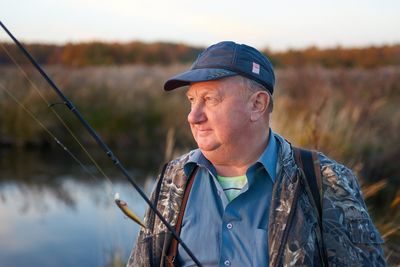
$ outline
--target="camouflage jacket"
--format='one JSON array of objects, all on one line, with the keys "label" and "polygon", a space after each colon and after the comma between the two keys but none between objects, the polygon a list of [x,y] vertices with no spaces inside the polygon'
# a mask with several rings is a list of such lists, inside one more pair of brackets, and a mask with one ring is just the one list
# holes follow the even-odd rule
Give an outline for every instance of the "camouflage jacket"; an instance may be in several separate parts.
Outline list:
[{"label": "camouflage jacket", "polygon": [[[382,240],[369,215],[361,193],[357,179],[349,169],[319,153],[322,179],[322,226],[318,223],[320,219],[313,199],[308,188],[304,184],[303,172],[296,166],[292,149],[289,143],[280,136],[276,135],[280,145],[278,158],[277,175],[273,190],[269,214],[268,239],[270,266],[324,266],[322,256],[324,252],[330,266],[386,266],[381,246]],[[171,239],[171,235],[163,224],[149,209],[145,216],[145,222],[147,229],[141,228],[134,248],[132,252],[127,266],[131,267],[146,266],[164,266],[164,257],[167,252]],[[158,209],[171,224],[175,225],[187,179],[183,171],[183,167],[190,154],[186,154],[170,162],[164,170],[164,175],[160,176],[157,187],[152,194],[151,199],[156,204]]]}]

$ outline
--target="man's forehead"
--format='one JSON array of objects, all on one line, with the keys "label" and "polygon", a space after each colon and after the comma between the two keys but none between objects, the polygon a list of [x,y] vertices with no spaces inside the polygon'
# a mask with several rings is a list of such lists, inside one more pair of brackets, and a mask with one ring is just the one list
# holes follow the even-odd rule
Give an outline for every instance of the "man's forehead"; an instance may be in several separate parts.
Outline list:
[{"label": "man's forehead", "polygon": [[210,94],[218,93],[222,90],[223,84],[212,82],[197,82],[190,85],[186,94],[188,95],[191,94],[201,94],[212,93]]},{"label": "man's forehead", "polygon": [[[210,94],[216,93],[218,94],[226,91],[234,93],[239,87],[239,83],[233,81],[235,80],[231,79],[222,79],[220,80],[209,81],[201,82],[196,82],[191,84],[188,89],[186,94],[201,93],[201,94],[212,93]],[[228,88],[231,90],[226,90]]]}]

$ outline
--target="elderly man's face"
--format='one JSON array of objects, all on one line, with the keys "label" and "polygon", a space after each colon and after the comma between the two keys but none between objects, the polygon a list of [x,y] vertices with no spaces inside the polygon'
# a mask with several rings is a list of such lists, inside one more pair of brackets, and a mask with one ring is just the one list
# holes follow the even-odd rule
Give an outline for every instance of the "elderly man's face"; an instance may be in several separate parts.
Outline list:
[{"label": "elderly man's face", "polygon": [[222,152],[222,154],[239,152],[242,147],[246,145],[247,136],[248,131],[251,131],[251,122],[250,118],[251,110],[251,105],[242,90],[241,85],[236,78],[229,78],[227,79],[195,83],[191,85],[187,93],[187,97],[191,104],[191,110],[188,116],[188,121],[190,125],[193,136],[199,147],[205,154],[215,152]]}]

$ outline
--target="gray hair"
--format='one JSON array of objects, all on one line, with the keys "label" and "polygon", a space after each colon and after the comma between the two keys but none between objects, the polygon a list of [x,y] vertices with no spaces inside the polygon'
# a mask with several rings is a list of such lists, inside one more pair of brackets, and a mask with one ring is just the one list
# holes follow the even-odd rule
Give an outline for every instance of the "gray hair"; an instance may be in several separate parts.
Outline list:
[{"label": "gray hair", "polygon": [[269,102],[268,107],[267,109],[269,113],[271,113],[273,109],[273,99],[271,94],[264,86],[257,82],[253,80],[242,76],[237,76],[241,78],[240,79],[244,89],[249,93],[251,94],[255,93],[259,91],[263,91],[268,93],[269,97]]}]

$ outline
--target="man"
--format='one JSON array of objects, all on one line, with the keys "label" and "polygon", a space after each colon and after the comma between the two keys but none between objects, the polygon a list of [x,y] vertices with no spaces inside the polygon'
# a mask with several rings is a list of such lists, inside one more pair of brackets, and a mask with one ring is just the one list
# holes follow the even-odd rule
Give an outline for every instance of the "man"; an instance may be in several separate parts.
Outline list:
[{"label": "man", "polygon": [[[221,42],[206,49],[194,63],[190,70],[172,78],[165,83],[164,89],[168,91],[188,84],[187,97],[191,105],[188,121],[198,148],[168,163],[161,174],[152,198],[158,209],[172,225],[181,225],[177,232],[203,266],[385,266],[381,247],[382,239],[372,222],[362,197],[357,180],[350,170],[319,153],[318,174],[321,178],[322,213],[318,213],[317,204],[306,184],[304,172],[297,166],[292,147],[286,140],[272,131],[269,126],[269,116],[272,109],[272,97],[275,81],[274,71],[269,60],[254,48],[232,42]],[[145,218],[146,229],[142,228],[127,266],[196,266],[193,260],[180,245],[175,251],[170,233],[153,212],[147,211]]]}]

